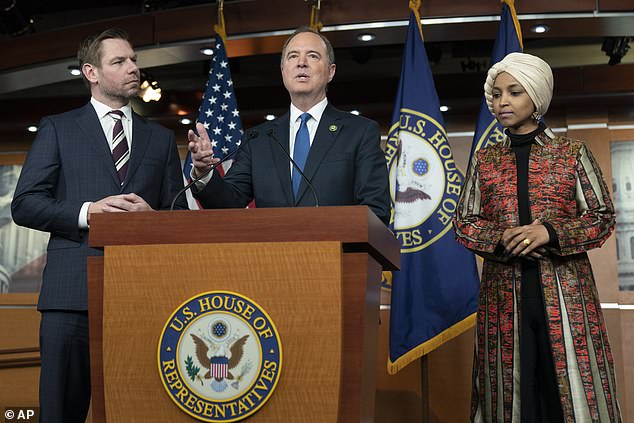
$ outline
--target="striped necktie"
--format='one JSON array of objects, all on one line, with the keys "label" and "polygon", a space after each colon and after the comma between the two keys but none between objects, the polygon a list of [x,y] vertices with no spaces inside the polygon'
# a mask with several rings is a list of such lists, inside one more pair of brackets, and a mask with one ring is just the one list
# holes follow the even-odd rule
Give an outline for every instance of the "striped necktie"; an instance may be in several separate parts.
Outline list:
[{"label": "striped necktie", "polygon": [[122,118],[125,114],[119,110],[114,110],[109,112],[110,116],[114,119],[115,123],[113,128],[112,141],[111,147],[113,160],[120,179],[120,183],[123,184],[126,175],[130,153],[127,140],[123,128]]}]

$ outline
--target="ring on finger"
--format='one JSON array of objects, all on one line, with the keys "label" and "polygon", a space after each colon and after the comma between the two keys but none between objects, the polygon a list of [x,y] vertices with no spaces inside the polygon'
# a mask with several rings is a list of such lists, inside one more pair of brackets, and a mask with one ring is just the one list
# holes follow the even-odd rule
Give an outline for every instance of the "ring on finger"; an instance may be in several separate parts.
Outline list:
[{"label": "ring on finger", "polygon": [[532,241],[530,239],[526,238],[522,241],[523,243],[526,247],[527,247],[531,245]]}]

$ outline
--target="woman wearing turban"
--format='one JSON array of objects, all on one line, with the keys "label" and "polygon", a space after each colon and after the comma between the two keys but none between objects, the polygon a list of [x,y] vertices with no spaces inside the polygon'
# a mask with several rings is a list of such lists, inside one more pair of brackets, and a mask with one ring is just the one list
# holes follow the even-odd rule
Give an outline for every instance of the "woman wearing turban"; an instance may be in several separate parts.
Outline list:
[{"label": "woman wearing turban", "polygon": [[613,231],[615,220],[613,206],[601,170],[584,142],[556,135],[540,121],[548,109],[553,93],[553,74],[547,63],[531,54],[511,53],[489,70],[484,88],[489,109],[506,129],[504,142],[479,150],[473,155],[454,221],[456,237],[460,243],[484,258],[476,331],[476,353],[473,373],[472,422],[619,422],[621,418],[617,400],[613,359],[587,251],[601,246]]}]

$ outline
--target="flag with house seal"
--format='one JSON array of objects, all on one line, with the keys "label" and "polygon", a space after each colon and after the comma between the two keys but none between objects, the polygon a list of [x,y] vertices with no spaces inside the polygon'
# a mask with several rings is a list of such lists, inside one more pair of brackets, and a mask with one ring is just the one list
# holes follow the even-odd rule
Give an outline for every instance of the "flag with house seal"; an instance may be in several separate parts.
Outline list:
[{"label": "flag with house seal", "polygon": [[389,170],[392,207],[391,228],[401,243],[401,270],[392,274],[392,281],[388,373],[394,374],[411,362],[473,326],[475,319],[479,281],[474,255],[455,242],[452,221],[464,176],[455,163],[447,138],[429,63],[425,50],[417,2],[410,1],[411,13],[392,125],[389,132],[386,153]]},{"label": "flag with house seal", "polygon": [[[514,52],[522,52],[523,47],[521,30],[514,6],[514,0],[502,0],[503,5],[502,9],[499,29],[495,40],[490,63],[492,65],[500,61],[507,55]],[[501,142],[504,138],[503,128],[491,113],[483,96],[481,102],[480,108],[471,150],[471,157],[478,150],[487,146]]]}]

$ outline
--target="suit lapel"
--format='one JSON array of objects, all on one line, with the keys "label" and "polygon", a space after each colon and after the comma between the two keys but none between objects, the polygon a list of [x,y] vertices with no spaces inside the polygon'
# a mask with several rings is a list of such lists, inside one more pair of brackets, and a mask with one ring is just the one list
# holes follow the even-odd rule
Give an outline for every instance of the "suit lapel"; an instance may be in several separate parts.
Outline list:
[{"label": "suit lapel", "polygon": [[85,135],[85,139],[89,140],[89,144],[95,149],[97,159],[106,169],[111,176],[114,183],[120,187],[119,177],[114,164],[108,140],[106,139],[103,128],[95,111],[91,104],[89,103],[83,107],[79,117],[75,120]]},{"label": "suit lapel", "polygon": [[133,124],[132,126],[133,130],[129,164],[125,179],[122,188],[125,187],[138,168],[141,163],[147,149],[150,143],[151,135],[151,130],[145,120],[139,117],[136,113],[132,112]]},{"label": "suit lapel", "polygon": [[[277,172],[287,203],[293,205],[294,201],[290,176],[291,164],[287,157],[280,149],[280,147],[275,140],[270,138],[270,145],[274,166]],[[287,113],[272,123],[273,135],[279,142],[288,155],[289,149],[289,145],[290,117],[289,113]],[[267,134],[268,137],[271,138],[271,135]]]},{"label": "suit lapel", "polygon": [[[304,169],[304,173],[307,179],[311,181],[315,175],[325,156],[333,144],[341,130],[341,125],[339,121],[341,117],[340,112],[328,103],[325,109],[320,121],[312,144],[310,148],[306,163]],[[307,188],[306,181],[302,180],[299,187],[297,199],[294,204],[297,204],[304,194]]]}]

